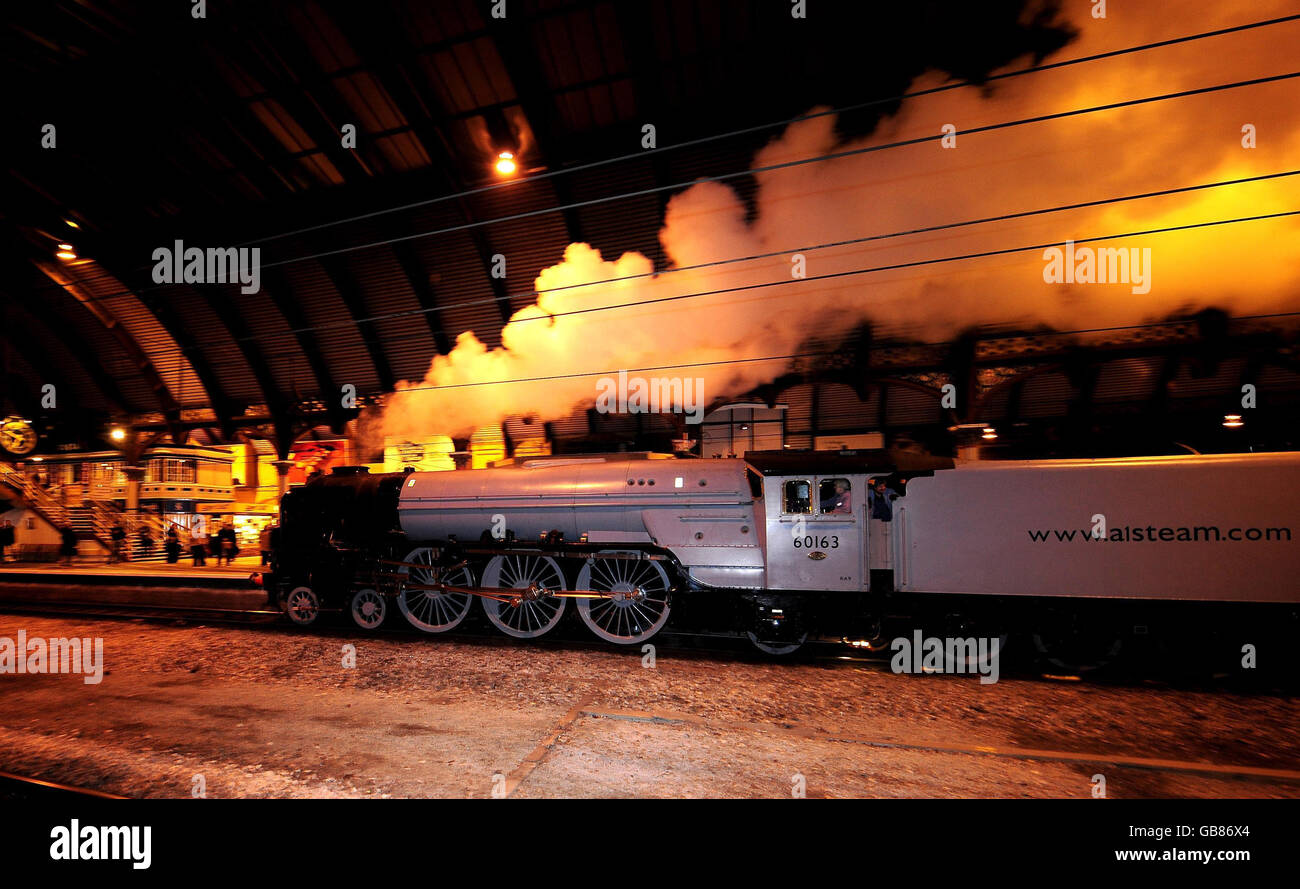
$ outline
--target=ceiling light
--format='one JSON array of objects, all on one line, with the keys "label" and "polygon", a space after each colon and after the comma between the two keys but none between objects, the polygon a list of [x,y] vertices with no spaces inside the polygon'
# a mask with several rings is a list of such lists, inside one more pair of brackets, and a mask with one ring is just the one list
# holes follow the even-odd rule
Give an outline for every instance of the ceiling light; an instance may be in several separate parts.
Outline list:
[{"label": "ceiling light", "polygon": [[74,251],[66,250],[59,250],[55,255],[62,260],[69,261],[75,260],[78,258]]},{"label": "ceiling light", "polygon": [[499,153],[495,166],[497,172],[503,175],[510,175],[517,171],[517,167],[513,153],[508,151],[503,151]]},{"label": "ceiling light", "polygon": [[1236,428],[1244,426],[1244,422],[1241,415],[1237,414],[1226,414],[1222,426],[1230,428]]},{"label": "ceiling light", "polygon": [[121,427],[114,427],[110,432],[110,438],[114,441],[120,442],[124,440],[126,436],[126,431]]}]

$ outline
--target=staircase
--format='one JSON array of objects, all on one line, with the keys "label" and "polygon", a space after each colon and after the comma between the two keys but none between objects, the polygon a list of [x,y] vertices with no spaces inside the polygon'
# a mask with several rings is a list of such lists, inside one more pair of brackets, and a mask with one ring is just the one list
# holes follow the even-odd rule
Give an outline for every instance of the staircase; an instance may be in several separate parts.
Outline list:
[{"label": "staircase", "polygon": [[69,511],[59,502],[33,481],[8,465],[0,464],[0,482],[19,493],[26,504],[56,528],[62,528],[71,522]]},{"label": "staircase", "polygon": [[[127,534],[124,548],[126,556],[133,561],[158,561],[164,558],[163,548],[166,523],[160,516],[148,513],[129,515],[111,504],[99,501],[88,501],[79,507],[67,507],[30,479],[8,465],[0,463],[0,482],[20,494],[26,504],[54,527],[59,528],[71,525],[78,538],[94,540],[111,553],[112,549],[111,532],[114,524],[120,524]],[[155,542],[152,554],[146,556],[138,543],[139,531],[147,526]]]}]

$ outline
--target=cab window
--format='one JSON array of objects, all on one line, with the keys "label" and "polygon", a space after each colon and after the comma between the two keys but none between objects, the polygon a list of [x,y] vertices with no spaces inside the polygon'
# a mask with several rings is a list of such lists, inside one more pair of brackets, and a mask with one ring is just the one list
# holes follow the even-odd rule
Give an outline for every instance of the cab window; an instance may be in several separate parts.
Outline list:
[{"label": "cab window", "polygon": [[789,480],[784,483],[783,490],[783,512],[789,514],[812,514],[811,493],[812,487],[810,482],[806,480]]},{"label": "cab window", "polygon": [[842,478],[822,478],[819,484],[819,503],[821,514],[851,515],[853,510],[851,485],[848,479]]}]

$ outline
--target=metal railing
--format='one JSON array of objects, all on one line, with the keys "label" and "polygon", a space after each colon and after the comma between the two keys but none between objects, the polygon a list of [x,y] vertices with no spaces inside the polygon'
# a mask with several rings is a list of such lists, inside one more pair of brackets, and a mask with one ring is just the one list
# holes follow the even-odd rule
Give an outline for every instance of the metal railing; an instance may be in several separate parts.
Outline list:
[{"label": "metal railing", "polygon": [[[123,556],[134,560],[163,557],[163,546],[168,522],[159,515],[151,513],[127,513],[110,503],[96,500],[84,500],[81,506],[68,507],[33,479],[5,464],[0,464],[0,482],[19,492],[30,507],[34,509],[56,528],[71,526],[80,536],[92,538],[111,553],[113,549],[112,532],[115,525],[120,525],[126,535],[123,545]],[[140,531],[147,528],[154,542],[153,547],[147,551],[140,543]]]},{"label": "metal railing", "polygon": [[71,523],[71,517],[67,508],[33,480],[9,466],[0,463],[0,481],[21,493],[26,501],[56,527],[63,527]]}]

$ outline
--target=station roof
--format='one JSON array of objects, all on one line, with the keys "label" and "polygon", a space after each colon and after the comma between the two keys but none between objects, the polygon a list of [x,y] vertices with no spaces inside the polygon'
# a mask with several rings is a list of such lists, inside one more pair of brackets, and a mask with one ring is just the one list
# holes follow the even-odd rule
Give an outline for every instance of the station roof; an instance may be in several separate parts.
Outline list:
[{"label": "station roof", "polygon": [[[634,249],[663,264],[657,233],[673,185],[744,167],[773,133],[763,128],[676,151],[597,164],[633,151],[647,122],[678,143],[900,92],[930,67],[972,80],[1018,57],[1059,47],[1069,36],[1021,14],[1020,4],[843,4],[845,14],[810,16],[793,27],[788,3],[667,1],[509,0],[502,21],[481,0],[243,3],[212,1],[199,21],[187,3],[157,5],[131,0],[57,0],[11,7],[6,38],[7,128],[26,137],[4,139],[6,197],[0,218],[6,411],[32,412],[47,381],[89,410],[211,430],[222,441],[243,424],[342,425],[336,392],[349,381],[363,398],[391,391],[398,380],[417,379],[469,329],[491,348],[511,314],[532,300],[488,274],[495,253],[510,255],[512,281],[530,281],[572,242],[587,241],[609,258]],[[1160,385],[1185,385],[1198,396],[1230,392],[1278,344],[1246,339],[1223,354],[1237,364],[1195,363],[1204,332],[1194,322],[1162,339],[1140,332],[1098,354],[1092,376],[1048,338],[970,340],[966,364],[954,371],[951,353],[877,350],[859,402],[883,375],[901,383],[883,420],[940,373],[997,374],[1009,359],[1031,374],[1014,395],[1018,414],[1100,392],[1141,406]],[[157,285],[149,278],[152,251],[178,239],[189,245],[253,245],[262,248],[262,293],[243,295],[236,286]],[[505,144],[531,174],[510,188],[491,190],[490,163]],[[886,103],[840,116],[842,136],[863,134],[896,106]],[[1283,365],[1262,368],[1277,388],[1300,393],[1300,368],[1291,352]],[[576,206],[592,198],[637,190],[647,193],[625,202]],[[344,149],[338,135],[346,122],[358,128],[357,149]],[[42,149],[39,133],[55,123],[57,148]],[[55,258],[60,242],[74,244],[77,261]],[[891,35],[889,53],[870,51],[881,35]]]}]

